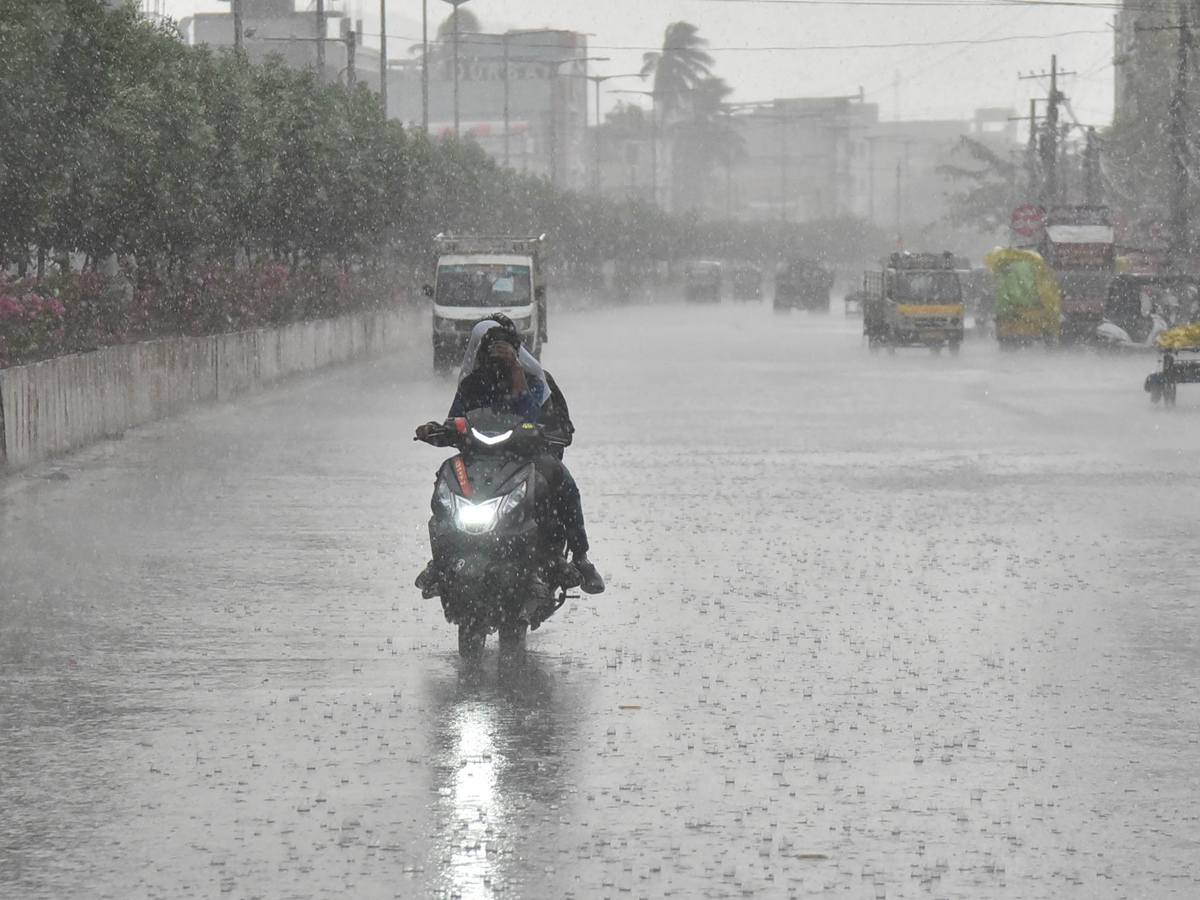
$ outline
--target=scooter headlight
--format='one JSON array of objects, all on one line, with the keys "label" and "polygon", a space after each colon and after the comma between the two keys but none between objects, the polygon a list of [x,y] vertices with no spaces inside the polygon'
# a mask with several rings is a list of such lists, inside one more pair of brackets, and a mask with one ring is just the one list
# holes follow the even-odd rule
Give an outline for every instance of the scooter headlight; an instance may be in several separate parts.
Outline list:
[{"label": "scooter headlight", "polygon": [[512,491],[505,495],[475,504],[465,498],[452,494],[456,522],[460,530],[470,533],[487,533],[493,530],[500,519],[509,515],[519,509],[527,493],[528,482],[523,482]]},{"label": "scooter headlight", "polygon": [[464,498],[456,497],[456,522],[461,530],[470,533],[486,533],[492,531],[498,519],[498,510],[503,498],[494,498],[475,505]]}]

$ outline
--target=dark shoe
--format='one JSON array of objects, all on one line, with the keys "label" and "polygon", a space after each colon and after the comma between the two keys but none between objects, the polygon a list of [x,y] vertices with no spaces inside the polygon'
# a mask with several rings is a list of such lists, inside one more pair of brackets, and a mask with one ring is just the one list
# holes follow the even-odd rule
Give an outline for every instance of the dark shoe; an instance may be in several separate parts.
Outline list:
[{"label": "dark shoe", "polygon": [[422,592],[423,599],[429,599],[440,595],[440,575],[431,559],[413,582]]},{"label": "dark shoe", "polygon": [[547,565],[547,575],[551,583],[568,589],[579,586],[583,579],[577,568],[570,563],[563,557],[555,555]]},{"label": "dark shoe", "polygon": [[573,559],[573,565],[582,577],[581,588],[586,594],[601,594],[605,589],[605,583],[595,566],[587,559],[586,555],[576,554]]}]

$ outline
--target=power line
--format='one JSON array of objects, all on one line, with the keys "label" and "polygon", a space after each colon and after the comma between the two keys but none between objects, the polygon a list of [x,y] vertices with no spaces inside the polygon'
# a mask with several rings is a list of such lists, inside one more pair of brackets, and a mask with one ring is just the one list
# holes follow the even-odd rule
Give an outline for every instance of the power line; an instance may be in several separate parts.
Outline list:
[{"label": "power line", "polygon": [[[1074,30],[1050,34],[1017,35],[983,38],[956,38],[926,41],[893,42],[866,44],[767,45],[763,46],[705,46],[707,52],[828,52],[852,50],[893,49],[988,45],[1014,41],[1053,40],[1075,36],[1108,34],[1108,30]],[[661,46],[635,45],[589,44],[589,50],[632,51],[661,51]],[[551,43],[540,44],[526,41],[523,46],[532,48],[561,49],[559,45]],[[494,42],[473,42],[466,38],[460,38],[460,44],[474,43],[479,46],[494,46]],[[416,39],[402,35],[388,35],[397,39],[411,41]],[[442,45],[445,41],[430,41],[431,45]],[[776,0],[764,0],[764,2],[776,2]]]},{"label": "power line", "polygon": [[1151,1],[1144,5],[1126,4],[1113,0],[690,0],[697,3],[726,4],[749,4],[765,6],[849,6],[862,7],[877,6],[971,8],[996,7],[1059,7],[1124,10],[1154,10],[1160,8]]}]

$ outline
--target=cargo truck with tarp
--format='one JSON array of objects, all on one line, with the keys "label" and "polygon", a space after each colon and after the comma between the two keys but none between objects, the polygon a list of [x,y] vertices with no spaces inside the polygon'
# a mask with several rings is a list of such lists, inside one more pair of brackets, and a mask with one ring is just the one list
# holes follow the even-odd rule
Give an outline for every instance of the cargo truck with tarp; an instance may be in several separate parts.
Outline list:
[{"label": "cargo truck with tarp", "polygon": [[992,271],[994,279],[992,304],[996,337],[1003,350],[1037,342],[1051,344],[1057,342],[1060,331],[1061,302],[1059,289],[1053,273],[1039,254],[1034,251],[1003,247],[994,249],[984,256],[984,264]]},{"label": "cargo truck with tarp", "polygon": [[544,257],[545,235],[530,237],[438,234],[434,240],[437,257],[434,284],[424,286],[425,294],[432,298],[432,343],[434,367],[443,371],[460,363],[472,329],[477,322],[491,313],[500,312],[512,319],[522,337],[523,346],[537,357],[548,336]]}]

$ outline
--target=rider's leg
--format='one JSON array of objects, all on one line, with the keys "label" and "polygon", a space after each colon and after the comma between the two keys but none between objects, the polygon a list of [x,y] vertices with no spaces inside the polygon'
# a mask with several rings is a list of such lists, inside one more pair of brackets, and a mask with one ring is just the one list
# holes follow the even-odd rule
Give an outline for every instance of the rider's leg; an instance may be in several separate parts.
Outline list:
[{"label": "rider's leg", "polygon": [[588,593],[601,593],[605,587],[603,579],[587,556],[589,545],[584,520],[580,491],[572,475],[564,464],[555,459],[556,465],[547,466],[553,471],[547,473],[547,481],[551,489],[551,500],[554,517],[560,523],[566,538],[567,547],[572,555],[572,563],[583,578],[582,589]]}]

